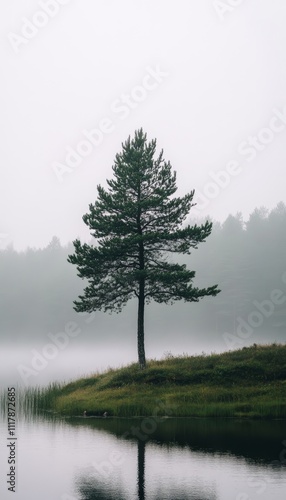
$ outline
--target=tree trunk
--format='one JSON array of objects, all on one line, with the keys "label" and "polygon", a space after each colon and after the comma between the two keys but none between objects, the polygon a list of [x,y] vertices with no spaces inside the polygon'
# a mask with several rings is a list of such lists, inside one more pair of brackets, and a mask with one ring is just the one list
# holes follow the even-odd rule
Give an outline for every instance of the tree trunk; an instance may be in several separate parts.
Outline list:
[{"label": "tree trunk", "polygon": [[[138,354],[138,358],[140,370],[146,367],[145,353],[144,340],[144,318],[145,296],[145,278],[144,274],[140,274],[139,281],[138,311],[138,325],[137,332]],[[144,259],[144,246],[142,238],[141,215],[140,199],[141,193],[141,187],[139,184],[138,189],[138,202],[137,225],[138,234],[141,237],[139,243],[139,268],[140,272],[144,273],[145,264]]]},{"label": "tree trunk", "polygon": [[138,351],[138,355],[139,365],[142,370],[146,367],[145,353],[144,340],[144,316],[145,298],[144,291],[145,285],[143,278],[140,282],[139,287],[138,310],[138,326],[137,333]]}]

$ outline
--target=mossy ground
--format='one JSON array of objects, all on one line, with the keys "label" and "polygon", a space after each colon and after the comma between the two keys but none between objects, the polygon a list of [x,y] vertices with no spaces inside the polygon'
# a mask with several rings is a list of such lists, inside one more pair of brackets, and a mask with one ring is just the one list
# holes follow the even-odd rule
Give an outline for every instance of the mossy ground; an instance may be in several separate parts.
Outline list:
[{"label": "mossy ground", "polygon": [[140,370],[136,363],[120,369],[113,369],[63,385],[53,385],[38,394],[38,406],[44,408],[53,410],[63,415],[82,415],[85,410],[89,416],[101,416],[105,411],[110,416],[131,417],[135,416],[160,415],[183,417],[242,417],[265,418],[286,418],[286,345],[255,345],[235,351],[209,355],[169,357],[161,361],[153,360],[148,361],[146,370]]}]

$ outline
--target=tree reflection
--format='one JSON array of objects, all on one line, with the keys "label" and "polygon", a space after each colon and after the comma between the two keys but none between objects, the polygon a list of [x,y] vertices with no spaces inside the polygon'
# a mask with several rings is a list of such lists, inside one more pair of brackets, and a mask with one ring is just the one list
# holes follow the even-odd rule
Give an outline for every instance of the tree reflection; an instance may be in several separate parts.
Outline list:
[{"label": "tree reflection", "polygon": [[80,500],[126,500],[126,497],[124,493],[120,491],[112,491],[103,484],[96,483],[91,480],[83,479],[77,487],[77,491],[80,496]]},{"label": "tree reflection", "polygon": [[[122,485],[114,483],[111,477],[101,480],[92,476],[81,476],[77,481],[77,492],[80,496],[80,500],[125,500],[132,499],[145,500],[145,494],[148,489],[145,478],[145,469],[146,457],[145,452],[146,446],[146,442],[138,439],[137,444],[137,496],[135,497],[131,492],[126,490]],[[157,500],[217,500],[216,494],[213,490],[203,491],[199,491],[199,487],[196,485],[196,491],[185,490],[181,485],[174,484],[171,488],[168,484],[164,487],[157,487],[157,491],[152,493],[152,499]],[[131,485],[130,490],[133,489]]]},{"label": "tree reflection", "polygon": [[[77,482],[78,500],[114,500],[129,499],[143,500],[150,498],[154,500],[217,500],[216,482],[205,478],[202,470],[202,481],[199,476],[195,477],[183,477],[179,474],[174,461],[174,469],[170,478],[164,473],[166,453],[172,458],[172,450],[177,452],[189,450],[192,464],[196,463],[196,455],[202,453],[207,457],[218,453],[227,458],[237,458],[253,465],[259,464],[268,465],[278,458],[281,451],[281,443],[285,437],[285,422],[275,421],[236,421],[221,419],[163,419],[145,440],[139,437],[138,429],[142,431],[142,424],[139,420],[125,419],[83,419],[68,419],[69,424],[76,426],[84,426],[95,432],[95,446],[100,442],[99,434],[106,433],[114,436],[118,440],[115,449],[123,449],[127,441],[134,444],[128,449],[128,457],[137,461],[137,469],[132,478],[125,461],[124,469],[110,470],[108,477],[97,473],[94,468],[87,473],[82,471]],[[158,459],[153,462],[154,455]],[[136,444],[136,454],[133,445]]]},{"label": "tree reflection", "polygon": [[[156,429],[144,440],[140,439],[134,431],[140,429],[139,420],[125,419],[84,419],[84,426],[96,432],[95,440],[98,444],[98,433],[107,433],[119,439],[118,449],[123,449],[125,441],[136,443],[137,458],[133,454],[135,449],[128,450],[128,456],[137,459],[137,470],[132,477],[127,477],[130,471],[126,469],[119,469],[126,482],[121,482],[112,471],[107,478],[97,474],[94,469],[88,474],[82,471],[77,482],[78,500],[85,500],[122,500],[134,499],[143,500],[150,498],[154,500],[217,500],[216,482],[190,477],[182,481],[174,469],[172,477],[167,477],[164,470],[166,450],[172,454],[172,447],[176,450],[190,450],[195,461],[197,453],[203,453],[207,457],[218,453],[228,457],[235,457],[253,465],[258,464],[270,465],[278,458],[281,451],[281,443],[285,437],[285,422],[273,421],[236,421],[221,419],[165,419],[158,423]],[[157,460],[153,470],[149,467],[153,465],[151,448],[158,453],[161,459]],[[76,426],[83,426],[83,419],[68,419],[69,424]]]},{"label": "tree reflection", "polygon": [[145,500],[145,445],[146,447],[145,441],[139,440],[138,439],[137,466],[137,476],[138,496],[138,500]]}]

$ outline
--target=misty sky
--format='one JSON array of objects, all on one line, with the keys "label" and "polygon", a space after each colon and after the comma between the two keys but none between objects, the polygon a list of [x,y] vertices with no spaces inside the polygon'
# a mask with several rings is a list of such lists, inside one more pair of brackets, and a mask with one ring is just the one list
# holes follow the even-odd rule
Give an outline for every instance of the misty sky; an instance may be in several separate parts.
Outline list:
[{"label": "misty sky", "polygon": [[142,126],[150,139],[157,138],[158,145],[177,172],[179,195],[196,188],[198,205],[194,216],[208,215],[223,221],[229,213],[242,212],[245,219],[255,207],[264,205],[271,209],[281,200],[285,202],[286,118],[285,24],[286,0],[271,0],[223,1],[219,3],[212,0],[140,0],[16,0],[9,2],[0,0],[1,58],[2,74],[1,117],[0,249],[13,241],[16,249],[45,246],[57,234],[63,244],[79,236],[87,240],[89,232],[81,220],[96,196],[96,186],[112,176],[112,166],[115,154],[121,150],[121,143]]}]

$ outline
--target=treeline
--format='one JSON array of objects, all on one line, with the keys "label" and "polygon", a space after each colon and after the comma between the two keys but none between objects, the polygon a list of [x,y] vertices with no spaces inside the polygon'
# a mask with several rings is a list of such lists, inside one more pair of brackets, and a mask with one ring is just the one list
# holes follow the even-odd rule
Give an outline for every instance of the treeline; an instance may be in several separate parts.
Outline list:
[{"label": "treeline", "polygon": [[[196,271],[195,285],[200,287],[218,284],[221,292],[217,297],[204,299],[198,304],[176,304],[172,306],[164,306],[152,303],[148,307],[147,314],[154,319],[154,324],[158,331],[166,329],[175,320],[178,329],[188,327],[190,333],[201,331],[212,337],[216,335],[221,337],[224,332],[235,333],[242,319],[246,322],[250,322],[250,328],[264,329],[271,338],[280,341],[286,338],[286,206],[281,201],[274,210],[269,211],[264,208],[255,209],[246,223],[240,214],[230,216],[222,223],[214,222],[211,236],[188,256],[172,256],[174,260],[186,262],[189,268]],[[2,335],[17,339],[22,339],[50,331],[59,331],[67,321],[78,320],[78,316],[73,310],[72,303],[83,290],[84,284],[77,276],[75,268],[66,262],[68,254],[73,253],[73,245],[62,246],[56,236],[45,249],[28,249],[22,252],[17,252],[11,247],[0,251],[0,327]],[[110,322],[103,313],[97,313],[96,318],[97,331],[120,322],[118,316]],[[127,328],[136,329],[136,323],[131,320]],[[135,304],[126,306],[133,312]],[[89,330],[96,330],[93,323]],[[191,224],[197,222],[190,219]]]},{"label": "treeline", "polygon": [[[231,215],[221,224],[214,221],[212,233],[207,242],[198,249],[188,261],[197,272],[199,284],[218,283],[221,290],[220,294],[208,304],[206,315],[208,321],[210,317],[219,331],[235,332],[239,324],[249,323],[249,329],[261,328],[268,331],[270,335],[277,333],[280,340],[286,340],[286,206],[282,201],[273,210],[269,211],[264,207],[255,209],[246,223],[241,214]],[[238,322],[238,318],[244,319]],[[245,332],[248,327],[244,326]]]},{"label": "treeline", "polygon": [[73,249],[73,245],[61,246],[59,239],[55,236],[45,249],[35,249],[29,248],[25,251],[17,252],[11,246],[0,252],[0,269],[1,291],[0,312],[1,330],[8,334],[17,332],[21,333],[25,332],[44,331],[58,329],[66,322],[66,318],[73,318],[77,316],[72,310],[72,302],[75,297],[75,293],[81,292],[81,283],[67,261],[67,256]]}]

